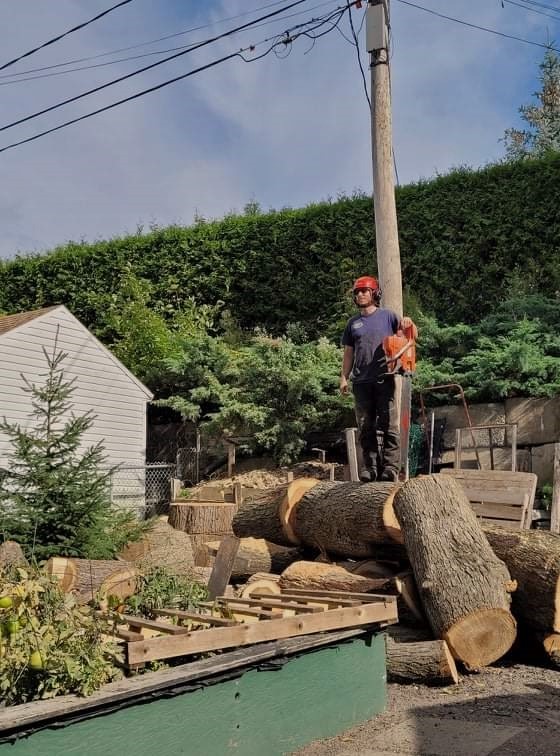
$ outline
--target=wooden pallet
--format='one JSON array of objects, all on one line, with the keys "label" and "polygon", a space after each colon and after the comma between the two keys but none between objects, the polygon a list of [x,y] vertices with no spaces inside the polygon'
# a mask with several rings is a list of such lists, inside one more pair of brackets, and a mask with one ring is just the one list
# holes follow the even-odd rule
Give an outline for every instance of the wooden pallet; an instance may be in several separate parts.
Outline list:
[{"label": "wooden pallet", "polygon": [[173,609],[163,609],[154,611],[161,619],[149,620],[129,615],[113,615],[114,637],[123,647],[126,666],[133,669],[147,662],[236,647],[322,632],[375,625],[381,627],[398,622],[396,596],[329,591],[290,590],[276,595],[257,593],[246,599],[220,596],[213,601],[201,604],[200,611],[190,612]]}]

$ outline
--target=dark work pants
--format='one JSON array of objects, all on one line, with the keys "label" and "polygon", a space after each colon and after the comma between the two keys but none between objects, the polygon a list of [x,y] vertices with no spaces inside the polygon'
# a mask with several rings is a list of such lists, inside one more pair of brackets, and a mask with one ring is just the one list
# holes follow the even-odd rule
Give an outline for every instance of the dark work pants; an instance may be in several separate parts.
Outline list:
[{"label": "dark work pants", "polygon": [[[359,439],[366,467],[380,475],[386,468],[398,472],[400,467],[400,444],[399,421],[396,411],[394,399],[395,389],[395,378],[386,376],[381,382],[353,383],[353,390],[355,405],[355,410],[359,433]],[[383,446],[379,449],[378,431],[383,435]]]}]

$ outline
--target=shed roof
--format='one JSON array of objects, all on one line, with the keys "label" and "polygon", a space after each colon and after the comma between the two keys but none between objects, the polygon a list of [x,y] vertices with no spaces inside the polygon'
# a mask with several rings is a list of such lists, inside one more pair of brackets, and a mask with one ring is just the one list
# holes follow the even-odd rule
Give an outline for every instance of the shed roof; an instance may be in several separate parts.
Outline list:
[{"label": "shed roof", "polygon": [[152,392],[132,373],[126,368],[124,364],[85,327],[64,305],[55,305],[48,307],[39,309],[10,315],[0,316],[0,337],[26,324],[55,310],[60,309],[65,311],[70,314],[89,335],[99,348],[104,351],[119,368],[136,384],[150,401],[153,397]]},{"label": "shed roof", "polygon": [[57,305],[49,307],[8,315],[0,316],[0,335],[8,332],[57,308]]}]

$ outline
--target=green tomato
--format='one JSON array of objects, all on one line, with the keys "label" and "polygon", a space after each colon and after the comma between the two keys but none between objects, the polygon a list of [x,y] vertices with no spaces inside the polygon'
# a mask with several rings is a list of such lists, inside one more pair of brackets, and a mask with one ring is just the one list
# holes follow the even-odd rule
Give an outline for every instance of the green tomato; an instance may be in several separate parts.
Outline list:
[{"label": "green tomato", "polygon": [[8,609],[12,607],[13,605],[13,601],[11,597],[9,596],[3,596],[1,597],[0,598],[0,609]]},{"label": "green tomato", "polygon": [[20,628],[20,622],[16,619],[11,619],[6,621],[5,625],[6,631],[11,635],[16,635]]},{"label": "green tomato", "polygon": [[28,664],[31,669],[37,671],[44,669],[44,662],[43,657],[39,651],[34,651],[29,657]]}]

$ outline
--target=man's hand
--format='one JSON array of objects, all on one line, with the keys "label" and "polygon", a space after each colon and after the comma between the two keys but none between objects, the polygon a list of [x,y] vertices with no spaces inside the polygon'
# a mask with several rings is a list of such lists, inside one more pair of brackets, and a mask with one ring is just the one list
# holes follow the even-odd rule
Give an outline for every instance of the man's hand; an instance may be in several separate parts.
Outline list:
[{"label": "man's hand", "polygon": [[410,329],[412,334],[412,338],[415,339],[418,337],[418,330],[412,319],[408,316],[404,316],[400,322],[399,327],[403,332]]},{"label": "man's hand", "polygon": [[343,395],[347,395],[349,392],[349,387],[347,378],[345,376],[341,376],[339,386],[340,393]]}]

